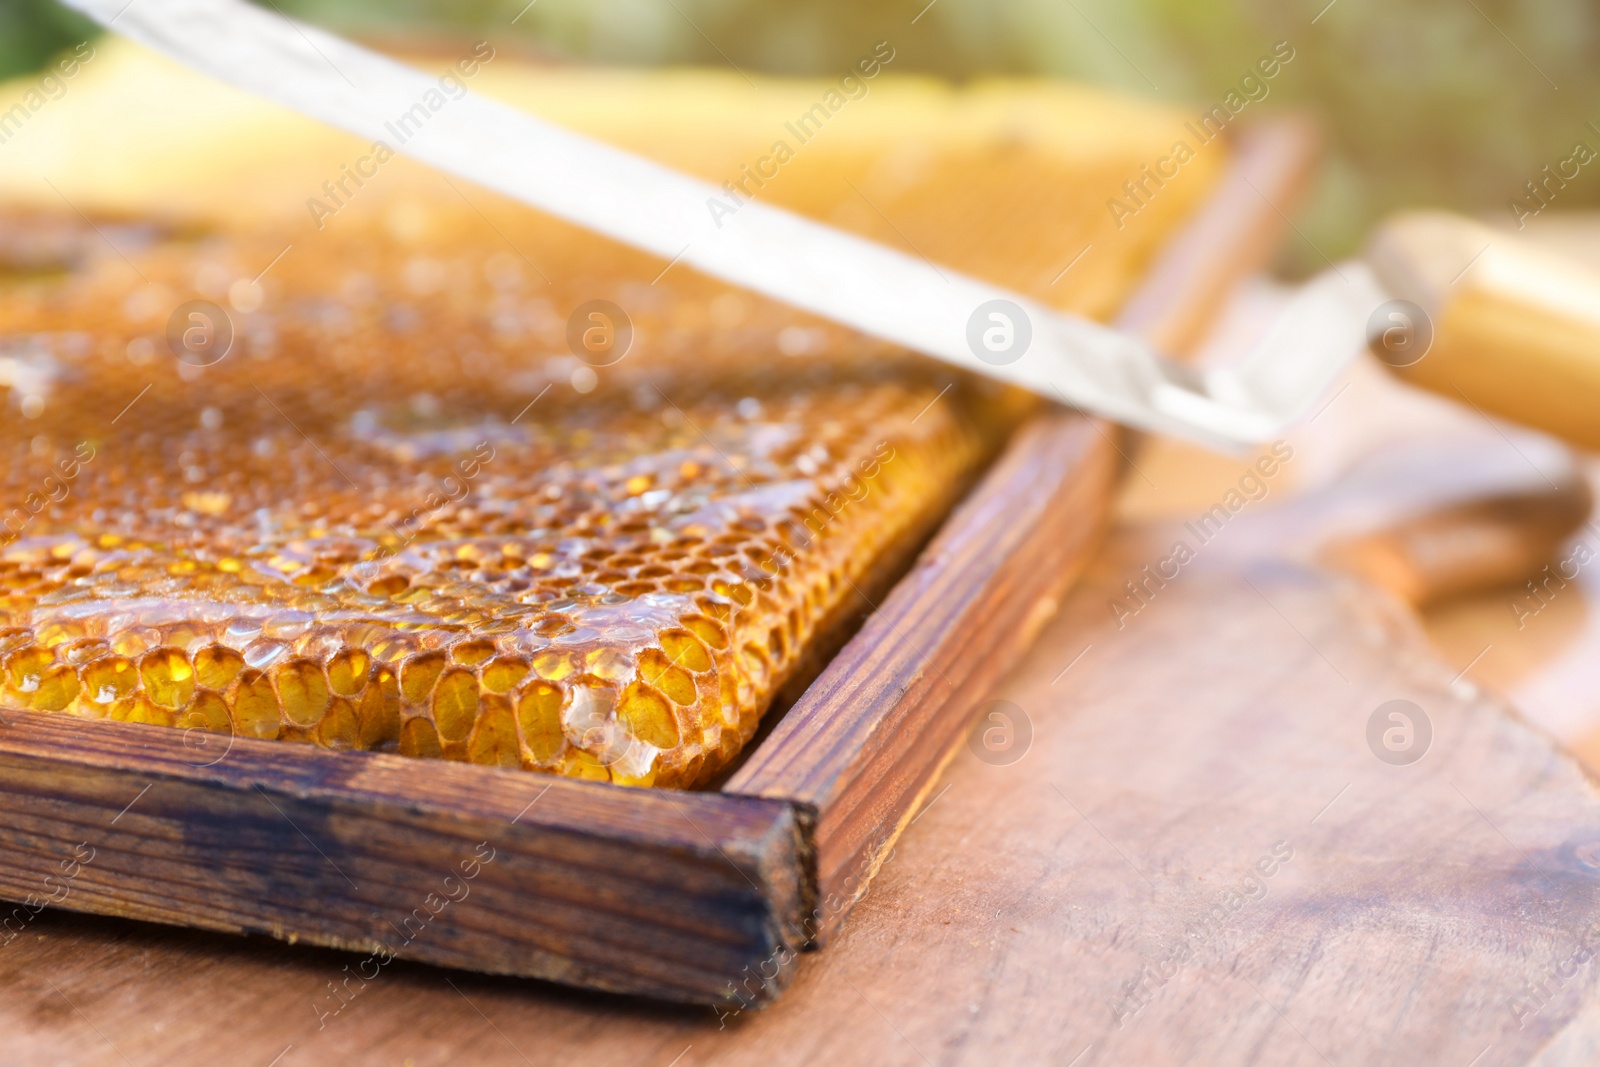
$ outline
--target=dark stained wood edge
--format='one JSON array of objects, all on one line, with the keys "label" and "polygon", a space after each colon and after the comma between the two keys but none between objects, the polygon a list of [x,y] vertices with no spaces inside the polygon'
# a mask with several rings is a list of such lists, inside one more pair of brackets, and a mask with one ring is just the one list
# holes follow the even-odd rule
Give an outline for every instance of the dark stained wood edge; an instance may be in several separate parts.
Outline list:
[{"label": "dark stained wood edge", "polygon": [[[78,720],[8,710],[0,742],[0,897],[231,933],[253,933],[351,950],[350,973],[380,970],[373,953],[685,1002],[760,1004],[787,984],[797,946],[803,869],[792,808],[784,802],[602,785],[466,765],[355,753],[109,722],[86,732]],[[0,922],[0,942],[24,924]]]},{"label": "dark stained wood edge", "polygon": [[[915,566],[725,787],[725,792],[796,803],[814,867],[805,911],[808,946],[819,946],[838,928],[960,744],[974,707],[1030,644],[1094,549],[1106,528],[1122,433],[1104,421],[1056,410],[1022,429],[975,492],[950,518]],[[1233,284],[1266,261],[1288,222],[1284,212],[1300,197],[1311,175],[1318,141],[1304,119],[1261,122],[1239,137],[1228,169],[1203,208],[1163,250],[1116,324],[1173,353],[1196,344]]]}]

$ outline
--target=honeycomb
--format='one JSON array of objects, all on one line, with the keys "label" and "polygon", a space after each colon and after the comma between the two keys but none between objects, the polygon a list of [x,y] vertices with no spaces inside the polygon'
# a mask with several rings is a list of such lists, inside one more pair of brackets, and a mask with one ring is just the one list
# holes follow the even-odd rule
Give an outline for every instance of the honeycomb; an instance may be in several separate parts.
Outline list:
[{"label": "honeycomb", "polygon": [[734,347],[709,344],[699,299],[633,296],[638,347],[661,351],[593,369],[568,353],[530,361],[527,349],[558,345],[567,325],[553,313],[511,326],[492,310],[536,278],[474,243],[419,258],[368,232],[281,274],[268,309],[225,313],[238,332],[227,356],[206,367],[175,358],[159,325],[177,298],[235,283],[274,246],[242,236],[151,237],[125,261],[106,253],[65,272],[19,279],[0,289],[0,370],[9,386],[0,460],[0,704],[44,712],[513,767],[636,785],[697,786],[729,764],[814,647],[836,637],[951,504],[998,438],[983,412],[1005,403],[951,377],[885,350],[875,360],[791,357],[741,344],[735,314],[769,341],[782,330],[753,320],[785,313],[703,283]]},{"label": "honeycomb", "polygon": [[[184,729],[186,740],[249,737],[458,760],[637,785],[692,788],[713,782],[754,735],[765,711],[797,690],[894,578],[1033,402],[946,368],[610,244],[397,158],[354,187],[343,176],[372,149],[109,39],[66,96],[10,143],[0,178],[0,707]],[[1224,148],[1208,149],[1123,228],[1105,202],[1182,133],[1179,112],[1069,86],[1007,81],[962,89],[888,74],[759,191],[764,199],[1089,315],[1107,316],[1222,169]],[[648,74],[529,67],[506,57],[488,66],[474,88],[721,184],[739,174],[830,86],[691,71]],[[579,349],[597,299],[620,311],[632,334],[617,360]],[[226,757],[232,742],[196,743],[196,763]],[[28,91],[26,80],[0,87],[0,106]]]}]

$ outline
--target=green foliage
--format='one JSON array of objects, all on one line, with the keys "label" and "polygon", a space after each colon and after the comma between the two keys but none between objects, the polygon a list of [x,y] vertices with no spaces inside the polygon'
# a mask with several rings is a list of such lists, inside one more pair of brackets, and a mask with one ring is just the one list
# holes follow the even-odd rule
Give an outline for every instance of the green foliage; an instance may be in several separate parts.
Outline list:
[{"label": "green foliage", "polygon": [[[1141,95],[1215,104],[1276,41],[1289,41],[1297,57],[1272,84],[1272,102],[1311,109],[1329,130],[1330,157],[1326,180],[1304,228],[1315,246],[1296,253],[1301,266],[1351,252],[1373,220],[1394,207],[1427,204],[1508,216],[1506,204],[1546,164],[1566,158],[1580,137],[1600,145],[1600,84],[1600,8],[1585,0],[1350,0],[1242,0],[934,0],[832,0],[535,0],[393,0],[276,0],[281,7],[332,28],[391,40],[408,36],[472,35],[558,57],[635,64],[704,63],[772,73],[832,73],[845,68],[880,39],[894,43],[897,68],[963,79],[986,74],[1040,74],[1092,81]],[[41,56],[66,43],[64,15],[47,0],[0,0],[0,63]],[[1588,169],[1560,195],[1562,208],[1600,204],[1600,180]]]},{"label": "green foliage", "polygon": [[[1311,244],[1290,250],[1294,268],[1311,268],[1355,250],[1373,221],[1397,207],[1431,205],[1510,218],[1506,203],[1547,164],[1566,158],[1580,137],[1600,147],[1600,94],[1600,8],[1586,0],[1334,0],[1205,0],[938,0],[924,11],[925,0],[812,0],[803,4],[756,0],[539,0],[524,11],[524,0],[411,0],[382,10],[499,38],[514,35],[560,57],[648,64],[695,62],[777,73],[828,73],[845,68],[875,41],[887,39],[897,48],[896,70],[920,70],[959,79],[986,74],[1041,74],[1099,82],[1136,94],[1214,105],[1277,41],[1289,41],[1297,57],[1272,84],[1272,101],[1313,111],[1328,131],[1329,157],[1325,178],[1302,228]],[[306,9],[347,25],[368,25],[375,0],[301,0]],[[1561,190],[1561,207],[1600,205],[1599,166]]]},{"label": "green foliage", "polygon": [[68,10],[46,0],[0,0],[0,79],[35,70],[57,52],[67,49],[93,35],[93,29],[87,20]]}]

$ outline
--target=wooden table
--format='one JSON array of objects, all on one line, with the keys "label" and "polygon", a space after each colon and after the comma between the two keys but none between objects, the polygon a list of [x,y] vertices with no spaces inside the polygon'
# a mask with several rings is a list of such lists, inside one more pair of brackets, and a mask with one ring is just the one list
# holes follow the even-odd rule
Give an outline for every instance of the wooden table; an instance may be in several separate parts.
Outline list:
[{"label": "wooden table", "polygon": [[[1333,529],[1381,497],[1403,512],[1420,471],[1503,466],[1531,486],[1547,456],[1521,437],[1497,438],[1470,415],[1398,393],[1369,367],[1296,438],[1266,489],[1203,543],[1182,525],[1241,485],[1248,463],[1148,441],[1127,472],[1119,528],[1024,663],[994,695],[999,704],[952,766],[836,940],[801,966],[797,982],[775,1007],[736,1017],[398,963],[337,989],[359,960],[339,953],[43,911],[0,951],[0,1062],[8,1064],[656,1064],[1142,1064],[1590,1064],[1600,1046],[1600,968],[1583,956],[1600,913],[1600,796],[1555,734],[1600,761],[1600,566],[1567,586],[1520,629],[1506,589],[1418,617],[1393,597],[1312,560]],[[1393,699],[1424,708],[1432,737],[1415,763],[1368,739],[1372,714]],[[1145,578],[1187,536],[1199,549],[1159,585]],[[1401,461],[1400,484],[1360,476],[1359,455]],[[1242,302],[1232,329],[1247,331],[1272,309],[1263,290]],[[1428,447],[1474,431],[1478,450]],[[1480,681],[1516,696],[1519,715]],[[1127,581],[1145,582],[1143,599],[1127,599]]]}]

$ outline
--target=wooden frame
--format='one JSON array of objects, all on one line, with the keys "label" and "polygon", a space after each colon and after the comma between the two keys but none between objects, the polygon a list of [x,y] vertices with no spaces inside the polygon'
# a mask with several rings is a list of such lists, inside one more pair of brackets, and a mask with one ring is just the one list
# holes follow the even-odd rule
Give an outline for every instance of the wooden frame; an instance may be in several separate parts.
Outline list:
[{"label": "wooden frame", "polygon": [[[837,927],[960,743],[972,708],[1024,650],[1103,533],[1119,462],[1118,429],[1071,412],[1053,411],[1027,424],[872,616],[718,792],[695,793],[625,788],[490,768],[196,734],[8,710],[0,734],[0,898],[21,902],[0,918],[0,943],[17,935],[43,906],[320,944],[362,953],[333,978],[346,984],[368,980],[394,956],[684,1002],[754,1006],[775,997],[792,975],[798,951],[820,945]],[[1313,138],[1302,124],[1281,121],[1244,134],[1220,188],[1157,261],[1118,324],[1173,352],[1191,347],[1228,287],[1265,258],[1310,170]]]}]

